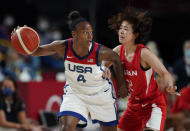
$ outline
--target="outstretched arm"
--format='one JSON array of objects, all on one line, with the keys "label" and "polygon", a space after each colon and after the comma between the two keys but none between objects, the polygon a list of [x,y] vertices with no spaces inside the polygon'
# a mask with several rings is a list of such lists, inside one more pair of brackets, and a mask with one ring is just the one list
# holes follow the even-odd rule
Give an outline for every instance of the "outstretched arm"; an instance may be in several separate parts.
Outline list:
[{"label": "outstretched arm", "polygon": [[[63,56],[65,48],[65,43],[64,45],[65,41],[63,40],[59,40],[61,41],[53,41],[52,43],[40,46],[39,46],[37,50],[30,55],[35,56],[44,56],[51,55],[57,53],[58,53]],[[15,28],[14,29],[11,34],[12,36],[16,31],[17,29],[22,28],[18,26]],[[26,25],[23,27],[27,27]]]},{"label": "outstretched arm", "polygon": [[126,86],[126,83],[124,77],[123,69],[121,63],[120,57],[116,54],[118,53],[116,53],[110,49],[104,46],[102,46],[100,50],[100,52],[98,58],[99,62],[106,61],[111,62],[113,65],[114,70],[116,75],[116,77],[118,81],[119,90],[119,94],[121,97],[125,97],[129,94],[128,93]]},{"label": "outstretched arm", "polygon": [[[63,40],[61,41],[55,41],[49,44],[43,45],[38,47],[38,49],[31,55],[34,56],[42,56],[53,55],[53,54],[61,52],[61,51],[58,50],[64,49],[62,51],[66,50],[65,49],[65,43],[64,45],[65,41]],[[62,54],[64,54],[63,51]]]},{"label": "outstretched arm", "polygon": [[147,68],[151,67],[152,68],[157,72],[160,77],[161,82],[163,82],[163,87],[159,87],[162,89],[160,90],[165,90],[169,93],[172,94],[176,94],[176,90],[177,88],[178,87],[174,86],[174,81],[172,76],[167,70],[165,67],[160,61],[157,56],[154,55],[151,51],[146,48],[143,48],[141,52],[141,63],[143,67]]}]

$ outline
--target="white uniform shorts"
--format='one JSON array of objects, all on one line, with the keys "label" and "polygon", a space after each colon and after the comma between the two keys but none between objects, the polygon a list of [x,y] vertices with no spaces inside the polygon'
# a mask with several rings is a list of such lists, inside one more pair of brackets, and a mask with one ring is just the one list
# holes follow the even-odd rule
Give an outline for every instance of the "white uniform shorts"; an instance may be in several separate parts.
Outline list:
[{"label": "white uniform shorts", "polygon": [[77,94],[73,92],[68,84],[65,85],[64,89],[64,93],[62,101],[60,108],[60,111],[57,116],[58,116],[58,118],[62,116],[73,116],[79,119],[81,119],[80,120],[77,126],[79,127],[83,127],[87,126],[87,121],[89,114],[93,123],[99,123],[100,125],[107,126],[113,126],[118,124],[118,120],[116,114],[116,110],[115,99],[116,101],[114,90],[112,84],[110,83],[111,84],[107,87],[106,87],[97,93],[92,95]]}]

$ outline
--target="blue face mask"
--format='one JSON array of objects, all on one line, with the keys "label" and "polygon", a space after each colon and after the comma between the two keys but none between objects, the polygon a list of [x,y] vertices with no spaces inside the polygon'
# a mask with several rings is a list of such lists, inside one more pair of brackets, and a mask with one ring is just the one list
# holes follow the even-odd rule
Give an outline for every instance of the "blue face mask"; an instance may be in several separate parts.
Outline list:
[{"label": "blue face mask", "polygon": [[185,58],[190,59],[190,49],[186,49],[188,50],[185,50],[184,54],[185,56]]},{"label": "blue face mask", "polygon": [[12,96],[14,92],[14,90],[13,92],[10,88],[4,87],[2,91],[3,95],[6,96]]}]

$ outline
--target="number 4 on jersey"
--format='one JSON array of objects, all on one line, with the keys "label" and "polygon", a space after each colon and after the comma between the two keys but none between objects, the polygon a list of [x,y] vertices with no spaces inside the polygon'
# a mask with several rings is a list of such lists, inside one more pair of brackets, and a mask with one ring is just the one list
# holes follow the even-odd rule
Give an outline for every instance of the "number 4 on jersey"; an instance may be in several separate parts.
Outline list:
[{"label": "number 4 on jersey", "polygon": [[84,83],[87,81],[85,80],[84,75],[79,74],[78,78],[77,79],[78,82],[82,81]]}]

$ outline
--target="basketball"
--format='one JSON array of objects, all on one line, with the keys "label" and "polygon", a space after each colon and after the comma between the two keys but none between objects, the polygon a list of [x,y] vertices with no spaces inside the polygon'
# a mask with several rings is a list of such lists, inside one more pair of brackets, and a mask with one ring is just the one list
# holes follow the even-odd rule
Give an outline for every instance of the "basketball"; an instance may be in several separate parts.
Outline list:
[{"label": "basketball", "polygon": [[19,53],[24,55],[28,55],[33,53],[38,48],[40,40],[37,32],[33,29],[29,27],[24,27],[26,26],[22,27],[21,27],[17,29],[16,30],[12,35],[11,38],[11,42],[13,49]]}]

